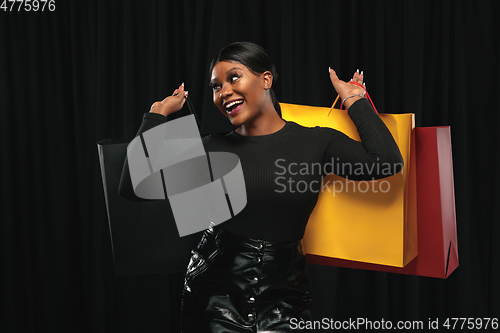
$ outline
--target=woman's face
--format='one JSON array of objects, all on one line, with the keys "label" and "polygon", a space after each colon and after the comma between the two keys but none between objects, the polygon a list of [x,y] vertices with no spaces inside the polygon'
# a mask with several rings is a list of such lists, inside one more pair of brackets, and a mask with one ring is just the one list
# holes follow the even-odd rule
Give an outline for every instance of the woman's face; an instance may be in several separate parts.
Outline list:
[{"label": "woman's face", "polygon": [[271,87],[272,81],[272,76],[270,72],[265,72],[259,75],[254,74],[244,65],[238,62],[232,61],[223,61],[216,64],[212,71],[211,84],[213,91],[213,99],[214,103],[225,116],[230,120],[233,125],[238,126],[249,123],[261,114],[270,97],[267,91]]}]

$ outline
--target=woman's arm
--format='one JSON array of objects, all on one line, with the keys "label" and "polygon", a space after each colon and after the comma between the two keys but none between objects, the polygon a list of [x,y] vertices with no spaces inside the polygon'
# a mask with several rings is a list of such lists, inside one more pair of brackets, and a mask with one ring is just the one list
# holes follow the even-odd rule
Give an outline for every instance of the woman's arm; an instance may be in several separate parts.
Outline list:
[{"label": "woman's arm", "polygon": [[[185,98],[188,94],[188,92],[184,90],[184,83],[175,90],[173,94],[161,101],[158,101],[152,104],[150,111],[143,116],[143,121],[136,135],[136,137],[145,132],[153,128],[166,122],[167,120],[167,116],[180,110],[185,102]],[[121,196],[126,199],[136,201],[151,201],[136,196],[132,184],[128,162],[128,158],[126,158],[123,167],[118,191]]]},{"label": "woman's arm", "polygon": [[[354,180],[369,180],[387,177],[397,173],[402,169],[404,162],[398,147],[389,130],[373,109],[366,98],[357,96],[346,99],[345,104],[348,109],[348,113],[355,125],[360,136],[361,142],[353,140],[337,130],[331,135],[325,155],[325,163],[331,163],[333,157],[336,163],[334,173]],[[330,76],[333,85],[342,99],[352,95],[364,95],[364,88],[339,80],[334,71],[330,69]],[[356,72],[353,76],[352,82],[362,83],[364,75]]]}]

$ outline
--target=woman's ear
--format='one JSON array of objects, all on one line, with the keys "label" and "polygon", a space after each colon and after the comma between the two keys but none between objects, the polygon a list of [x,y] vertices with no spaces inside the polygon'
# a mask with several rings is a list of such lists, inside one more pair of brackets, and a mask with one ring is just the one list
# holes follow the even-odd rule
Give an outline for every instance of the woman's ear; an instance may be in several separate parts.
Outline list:
[{"label": "woman's ear", "polygon": [[272,87],[273,79],[272,73],[269,71],[264,71],[266,72],[262,73],[262,78],[264,87],[266,90],[271,88]]}]

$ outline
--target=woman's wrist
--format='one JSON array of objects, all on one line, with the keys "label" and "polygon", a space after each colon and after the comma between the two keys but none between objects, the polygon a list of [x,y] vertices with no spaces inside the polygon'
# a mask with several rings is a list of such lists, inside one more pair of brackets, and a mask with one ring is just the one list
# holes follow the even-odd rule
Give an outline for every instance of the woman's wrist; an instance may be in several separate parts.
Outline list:
[{"label": "woman's wrist", "polygon": [[154,112],[148,112],[146,113],[145,114],[146,118],[151,119],[162,122],[166,121],[167,118],[168,117],[160,113]]},{"label": "woman's wrist", "polygon": [[366,99],[360,94],[355,94],[357,95],[348,96],[348,97],[344,99],[343,104],[348,110],[350,106],[351,106],[357,101],[362,99]]},{"label": "woman's wrist", "polygon": [[171,114],[169,113],[168,113],[164,110],[158,109],[154,108],[156,109],[152,109],[148,112],[151,113],[152,113],[164,116],[165,117],[167,117]]}]

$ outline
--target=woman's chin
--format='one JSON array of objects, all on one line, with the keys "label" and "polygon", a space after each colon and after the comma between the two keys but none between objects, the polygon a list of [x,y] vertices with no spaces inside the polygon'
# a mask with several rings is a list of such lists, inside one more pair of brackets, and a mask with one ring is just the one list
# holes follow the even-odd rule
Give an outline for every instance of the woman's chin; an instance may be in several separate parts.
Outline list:
[{"label": "woman's chin", "polygon": [[243,124],[241,120],[240,121],[239,117],[230,117],[229,120],[233,126],[237,126],[238,127],[242,125]]}]

